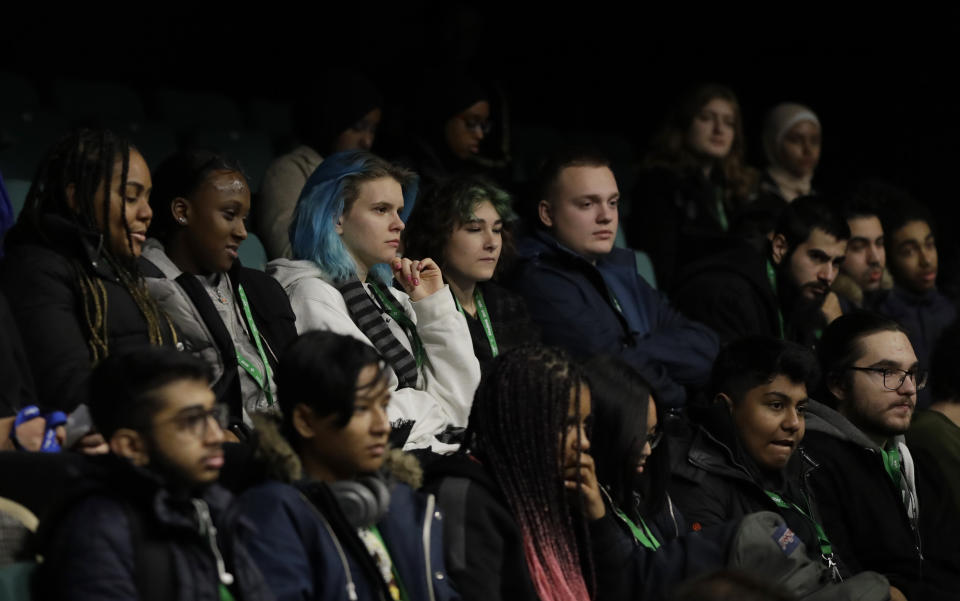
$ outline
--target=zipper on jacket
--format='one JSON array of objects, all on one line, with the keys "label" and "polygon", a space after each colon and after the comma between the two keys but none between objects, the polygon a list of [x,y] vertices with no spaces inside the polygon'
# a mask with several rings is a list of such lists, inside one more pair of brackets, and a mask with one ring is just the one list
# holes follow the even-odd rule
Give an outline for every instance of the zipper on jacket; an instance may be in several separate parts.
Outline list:
[{"label": "zipper on jacket", "polygon": [[218,547],[216,538],[217,530],[213,523],[207,504],[201,499],[191,499],[197,514],[199,523],[199,531],[201,536],[205,536],[212,552],[215,558],[218,575],[220,583],[226,586],[230,586],[234,581],[234,576],[227,571],[223,557]]},{"label": "zipper on jacket", "polygon": [[346,592],[350,601],[358,601],[358,597],[346,555],[336,535],[328,521],[325,517],[307,497],[301,493],[301,497],[304,501],[316,514],[327,531],[334,545],[339,556],[346,580]]},{"label": "zipper on jacket", "polygon": [[427,590],[429,597],[429,601],[435,601],[435,597],[432,574],[430,547],[432,521],[435,505],[435,496],[431,494],[427,496],[427,500],[422,539],[425,561]]}]

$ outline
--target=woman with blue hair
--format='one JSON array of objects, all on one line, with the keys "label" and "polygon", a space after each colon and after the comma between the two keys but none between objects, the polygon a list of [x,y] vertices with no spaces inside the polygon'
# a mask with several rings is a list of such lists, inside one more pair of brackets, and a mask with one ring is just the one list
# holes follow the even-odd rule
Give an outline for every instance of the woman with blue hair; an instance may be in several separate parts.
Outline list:
[{"label": "woman with blue hair", "polygon": [[[293,260],[278,259],[268,264],[268,270],[284,287],[296,316],[297,331],[326,330],[356,338],[376,348],[388,366],[392,395],[389,416],[397,431],[407,432],[404,449],[430,448],[437,453],[455,451],[461,430],[466,424],[480,372],[466,321],[453,303],[439,267],[432,259],[398,258],[404,216],[409,212],[416,194],[416,175],[362,150],[330,155],[311,175],[300,196],[289,231]],[[404,293],[390,286],[393,277],[402,285]]]}]

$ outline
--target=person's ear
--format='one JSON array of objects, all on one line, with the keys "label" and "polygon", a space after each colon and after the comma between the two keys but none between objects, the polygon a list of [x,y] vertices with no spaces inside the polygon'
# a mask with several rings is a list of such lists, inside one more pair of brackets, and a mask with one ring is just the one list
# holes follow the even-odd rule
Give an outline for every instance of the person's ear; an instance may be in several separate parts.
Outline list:
[{"label": "person's ear", "polygon": [[182,197],[176,197],[171,201],[170,210],[175,221],[180,225],[187,225],[190,215],[190,204],[188,200]]},{"label": "person's ear", "polygon": [[553,208],[549,201],[541,199],[538,204],[538,215],[542,223],[548,228],[553,227]]},{"label": "person's ear", "polygon": [[341,214],[337,219],[335,223],[335,230],[338,235],[343,235],[343,215]]},{"label": "person's ear", "polygon": [[826,381],[828,390],[841,404],[845,401],[846,395],[846,388],[842,379],[834,376],[828,376]]},{"label": "person's ear", "polygon": [[775,234],[771,240],[771,258],[775,265],[780,265],[789,250],[789,246],[784,235],[782,234]]},{"label": "person's ear", "polygon": [[733,411],[733,401],[727,394],[723,393],[718,393],[713,400],[716,405],[725,405],[730,413],[734,412]]},{"label": "person's ear", "polygon": [[112,436],[109,442],[109,446],[112,453],[119,456],[129,459],[133,464],[141,467],[149,464],[149,455],[147,442],[141,433],[129,428],[119,428]]},{"label": "person's ear", "polygon": [[312,409],[305,404],[301,403],[296,405],[293,411],[292,424],[299,436],[304,439],[313,439],[317,434],[315,426],[317,419]]}]

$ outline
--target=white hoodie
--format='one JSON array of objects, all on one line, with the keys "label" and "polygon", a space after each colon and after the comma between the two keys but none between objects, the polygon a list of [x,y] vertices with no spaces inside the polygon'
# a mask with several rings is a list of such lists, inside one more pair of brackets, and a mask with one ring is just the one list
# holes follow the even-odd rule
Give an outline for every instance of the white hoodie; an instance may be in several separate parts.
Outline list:
[{"label": "white hoodie", "polygon": [[[410,301],[408,295],[391,287],[387,288],[416,326],[426,352],[426,360],[421,370],[417,388],[397,389],[398,380],[392,369],[388,371],[392,393],[388,414],[391,421],[402,419],[416,421],[403,450],[431,447],[435,453],[454,452],[458,446],[439,442],[435,436],[450,426],[466,427],[474,394],[480,379],[480,366],[474,354],[471,336],[465,319],[457,309],[446,286],[441,290],[417,302]],[[314,330],[325,330],[353,337],[371,346],[371,342],[352,320],[342,295],[330,282],[330,278],[313,261],[303,260],[276,259],[268,264],[266,272],[277,279],[286,292],[295,315],[298,333]],[[388,317],[384,316],[392,333],[409,352],[411,346],[401,326]]]}]

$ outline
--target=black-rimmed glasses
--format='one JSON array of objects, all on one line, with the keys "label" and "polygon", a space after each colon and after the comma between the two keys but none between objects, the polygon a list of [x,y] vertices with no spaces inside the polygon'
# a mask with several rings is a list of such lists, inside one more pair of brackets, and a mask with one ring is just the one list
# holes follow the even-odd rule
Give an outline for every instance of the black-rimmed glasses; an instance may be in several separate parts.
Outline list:
[{"label": "black-rimmed glasses", "polygon": [[179,430],[187,431],[199,438],[205,438],[207,434],[209,425],[211,418],[222,430],[227,427],[229,419],[229,408],[224,404],[218,404],[209,410],[205,410],[198,408],[187,409],[170,418],[167,421],[174,423]]},{"label": "black-rimmed glasses", "polygon": [[886,389],[891,390],[898,390],[903,384],[907,377],[910,377],[918,392],[924,389],[927,383],[928,377],[928,372],[922,369],[904,370],[894,368],[850,366],[847,369],[881,374],[883,378],[883,384]]}]

